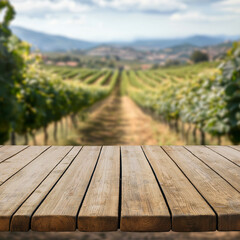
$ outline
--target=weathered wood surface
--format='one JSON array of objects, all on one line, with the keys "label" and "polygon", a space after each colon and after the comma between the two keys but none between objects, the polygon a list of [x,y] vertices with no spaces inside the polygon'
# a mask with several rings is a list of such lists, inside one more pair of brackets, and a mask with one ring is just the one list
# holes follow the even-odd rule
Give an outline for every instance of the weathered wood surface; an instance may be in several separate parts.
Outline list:
[{"label": "weathered wood surface", "polygon": [[17,146],[2,146],[0,150],[0,163],[4,161],[18,153],[28,147],[29,146],[21,146],[15,145]]},{"label": "weathered wood surface", "polygon": [[77,221],[76,221],[79,209],[82,201],[85,194],[96,164],[100,153],[101,147],[83,147],[83,148],[78,155],[75,160],[68,169],[58,183],[49,194],[34,214],[32,218],[31,226],[32,230],[39,231],[73,231],[76,229]]},{"label": "weathered wood surface", "polygon": [[71,147],[51,147],[41,155],[34,161],[20,171],[12,177],[6,182],[0,186],[0,231],[9,231],[10,222],[11,218],[14,213],[21,205],[31,194],[38,186],[49,174],[54,168],[71,149]]},{"label": "weathered wood surface", "polygon": [[[184,173],[189,180],[212,207],[216,213],[218,218],[218,230],[225,231],[236,230],[240,230],[240,193],[236,190],[226,181],[217,173],[210,168],[203,162],[184,147],[178,146],[180,147],[163,147],[167,153],[179,167]],[[234,167],[238,168],[237,166]]]},{"label": "weathered wood surface", "polygon": [[121,222],[120,229],[123,231],[169,231],[171,227],[169,210],[157,182],[140,146],[124,146],[122,149],[122,186],[121,203],[122,201],[121,210]]},{"label": "weathered wood surface", "polygon": [[240,167],[240,162],[239,151],[237,149],[229,147],[230,146],[208,146],[209,148],[226,158]]},{"label": "weathered wood surface", "polygon": [[212,169],[227,181],[238,191],[240,192],[240,168],[235,166],[236,165],[229,161],[227,159],[213,151],[203,146],[187,146],[186,148],[193,154]]},{"label": "weathered wood surface", "polygon": [[163,150],[158,146],[144,146],[143,149],[156,175],[166,197],[168,203],[171,210],[172,216],[172,231],[211,231],[216,230],[216,216],[210,207],[194,187],[183,174],[177,166]]},{"label": "weathered wood surface", "polygon": [[240,146],[142,146],[106,146],[102,147],[96,146],[75,147],[67,146],[63,147],[31,146],[0,146],[0,231],[68,231],[115,231],[119,229],[123,231],[216,231],[240,231]]},{"label": "weathered wood surface", "polygon": [[120,157],[120,147],[103,147],[96,170],[85,198],[78,217],[78,229],[81,231],[93,231],[97,232],[102,231],[116,231],[118,228],[118,221],[119,199]]},{"label": "weathered wood surface", "polygon": [[24,167],[28,164],[35,159],[49,147],[33,146],[25,149],[18,154],[8,159],[1,163],[0,172],[0,185],[1,185],[9,178],[15,174]]},{"label": "weathered wood surface", "polygon": [[28,231],[30,228],[30,221],[32,214],[39,205],[54,186],[62,175],[70,165],[80,151],[81,147],[75,147],[71,149],[71,150],[64,158],[49,175],[38,187],[31,195],[21,206],[14,214],[12,218],[10,229],[12,231]]}]

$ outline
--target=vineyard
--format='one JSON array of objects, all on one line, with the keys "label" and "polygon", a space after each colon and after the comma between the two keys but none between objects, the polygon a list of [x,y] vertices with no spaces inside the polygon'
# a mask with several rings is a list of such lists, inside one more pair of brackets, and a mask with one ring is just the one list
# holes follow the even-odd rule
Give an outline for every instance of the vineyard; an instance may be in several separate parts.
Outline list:
[{"label": "vineyard", "polygon": [[[146,71],[125,71],[122,75],[122,85],[121,90],[123,95],[129,95],[138,105],[155,113],[160,117],[161,121],[167,124],[178,133],[182,133],[185,137],[187,142],[191,131],[192,131],[194,143],[206,144],[206,133],[218,139],[218,144],[221,144],[221,137],[226,136],[235,144],[240,142],[240,44],[236,43],[233,48],[229,51],[225,61],[217,68],[215,62],[211,65],[207,64],[201,64],[192,66]],[[200,134],[200,142],[197,141],[197,130]]]},{"label": "vineyard", "polygon": [[[45,134],[45,144],[47,144],[48,137],[47,128],[49,124],[54,123],[57,130],[57,123],[66,116],[71,116],[73,123],[78,112],[109,95],[114,87],[118,77],[118,71],[89,71],[91,70],[70,71],[66,69],[56,70],[50,72],[41,67],[39,56],[30,54],[30,46],[26,43],[21,41],[11,33],[9,26],[10,22],[14,17],[15,12],[8,1],[1,1],[0,5],[0,9],[7,9],[4,20],[0,27],[1,36],[0,41],[1,46],[0,51],[0,79],[1,83],[0,98],[0,142],[3,143],[8,140],[10,132],[11,134],[11,143],[16,144],[16,134],[25,136],[25,143],[28,144],[28,136],[31,135],[35,144],[35,135],[36,131],[42,128]],[[63,80],[68,79],[68,81]]]},{"label": "vineyard", "polygon": [[[120,91],[122,96],[130,97],[139,107],[156,115],[162,124],[167,124],[171,130],[180,135],[189,143],[206,144],[206,135],[216,138],[220,145],[222,137],[229,138],[232,143],[240,143],[240,44],[236,43],[228,53],[223,63],[205,63],[184,66],[163,68],[144,71],[140,70],[88,69],[73,67],[61,67],[55,66],[47,67],[41,64],[41,57],[37,54],[31,54],[29,44],[23,42],[13,35],[9,27],[10,22],[14,17],[14,10],[8,1],[1,1],[0,9],[6,9],[4,21],[0,25],[0,80],[1,84],[0,93],[0,144],[4,143],[10,139],[12,144],[16,144],[16,135],[24,136],[24,143],[28,145],[30,135],[34,144],[38,144],[36,140],[36,135],[41,129],[44,134],[44,144],[48,144],[48,126],[54,125],[53,135],[56,142],[58,125],[65,118],[71,118],[72,124],[76,127],[78,120],[77,114],[103,99]],[[193,141],[189,141],[190,135]]]}]

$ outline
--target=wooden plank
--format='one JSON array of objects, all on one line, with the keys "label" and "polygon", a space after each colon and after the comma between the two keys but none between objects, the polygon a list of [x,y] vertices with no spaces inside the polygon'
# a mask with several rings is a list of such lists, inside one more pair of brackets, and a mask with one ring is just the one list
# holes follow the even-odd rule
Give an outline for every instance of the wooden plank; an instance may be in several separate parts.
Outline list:
[{"label": "wooden plank", "polygon": [[91,147],[85,146],[81,151],[69,168],[57,184],[49,194],[32,217],[31,229],[34,231],[75,231],[77,223],[77,217],[80,205],[86,192],[88,185],[99,155],[101,147]]},{"label": "wooden plank", "polygon": [[41,155],[34,161],[20,171],[10,179],[4,184],[0,186],[0,196],[1,194],[0,203],[0,231],[8,231],[10,224],[10,219],[14,213],[19,207],[29,196],[48,175],[53,169],[63,158],[71,149],[73,147],[59,147],[55,146],[50,148]]},{"label": "wooden plank", "polygon": [[137,146],[121,146],[122,156],[122,177],[121,216],[120,227],[121,231],[169,231],[171,227],[170,214],[167,206],[156,179],[145,157],[141,147]]},{"label": "wooden plank", "polygon": [[226,158],[237,165],[240,166],[240,152],[237,150],[228,146],[206,146],[209,148]]},{"label": "wooden plank", "polygon": [[119,197],[120,166],[120,147],[116,146],[109,146],[107,147],[103,147],[98,163],[97,167],[94,174],[89,188],[80,210],[78,218],[78,229],[81,231],[99,232],[106,231],[117,231],[118,227],[118,219]]},{"label": "wooden plank", "polygon": [[207,203],[197,191],[176,165],[164,151],[158,146],[144,146],[143,149],[157,177],[166,198],[171,211],[172,217],[172,230],[180,232],[195,231],[212,231],[216,230],[216,215]]},{"label": "wooden plank", "polygon": [[240,168],[220,155],[215,152],[204,146],[186,146],[187,149],[196,156],[200,159],[216,172],[230,183],[234,188],[240,192]]},{"label": "wooden plank", "polygon": [[223,231],[229,231],[240,230],[240,194],[220,176],[186,149],[180,146],[166,146],[162,148],[166,151],[166,152],[174,161],[189,179],[192,183],[198,190],[201,194],[213,208],[217,214],[218,220],[218,230]]},{"label": "wooden plank", "polygon": [[232,146],[228,146],[236,150],[240,151],[240,145],[230,145]]},{"label": "wooden plank", "polygon": [[10,146],[12,145],[6,145],[2,147],[1,146],[0,153],[0,163],[15,155],[23,150],[29,146],[16,145]]},{"label": "wooden plank", "polygon": [[25,166],[35,159],[43,152],[50,147],[42,146],[30,146],[22,151],[16,155],[15,155],[12,157],[1,163],[0,168],[0,185],[1,185],[8,179],[13,175],[20,170]]},{"label": "wooden plank", "polygon": [[82,147],[73,147],[72,149],[56,167],[49,175],[23,204],[16,212],[13,216],[11,221],[10,230],[13,231],[28,231],[30,227],[30,220],[32,215],[37,208],[56,183],[66,170],[75,158],[79,152],[81,148]]}]

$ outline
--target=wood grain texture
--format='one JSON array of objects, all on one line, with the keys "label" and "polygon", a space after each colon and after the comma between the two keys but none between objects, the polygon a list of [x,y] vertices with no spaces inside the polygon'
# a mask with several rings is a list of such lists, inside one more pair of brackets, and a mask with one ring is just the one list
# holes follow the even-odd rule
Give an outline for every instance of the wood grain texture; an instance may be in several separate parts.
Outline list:
[{"label": "wood grain texture", "polygon": [[155,173],[162,188],[166,198],[171,211],[172,217],[172,230],[177,232],[198,231],[212,231],[216,230],[216,216],[210,207],[176,165],[164,151],[158,146],[143,146],[143,149]]},{"label": "wood grain texture", "polygon": [[212,150],[204,146],[186,146],[187,149],[196,156],[200,159],[225,179],[236,189],[240,192],[240,168],[230,161],[228,160],[224,157],[218,154]]},{"label": "wood grain texture", "polygon": [[8,145],[4,145],[6,146],[1,147],[0,152],[0,163],[4,161],[18,153],[23,150],[27,148],[29,146],[13,145],[15,146]]},{"label": "wood grain texture", "polygon": [[228,147],[230,147],[230,148],[240,151],[240,145],[232,145]]},{"label": "wood grain texture", "polygon": [[34,212],[51,189],[56,183],[62,175],[72,162],[79,152],[81,148],[82,147],[73,147],[71,150],[64,158],[49,175],[39,186],[15,213],[12,218],[10,228],[11,231],[28,231],[30,227],[30,219]]},{"label": "wood grain texture", "polygon": [[37,160],[32,162],[16,174],[4,184],[0,186],[0,231],[8,231],[10,226],[10,220],[13,214],[19,207],[29,196],[48,175],[53,169],[71,149],[73,147],[51,147],[36,159]]},{"label": "wood grain texture", "polygon": [[81,207],[80,212],[78,218],[78,229],[81,231],[99,232],[106,231],[116,231],[118,228],[118,219],[119,197],[120,166],[120,147],[116,146],[110,146],[106,147],[103,147],[101,153],[98,163],[97,167],[83,203]]},{"label": "wood grain texture", "polygon": [[165,146],[163,148],[190,180],[193,184],[212,207],[217,214],[218,220],[218,230],[223,231],[229,231],[240,230],[240,194],[230,185],[221,177],[186,149],[180,146]]},{"label": "wood grain texture", "polygon": [[209,148],[218,153],[232,162],[239,166],[240,166],[240,151],[237,150],[228,146],[206,146]]},{"label": "wood grain texture", "polygon": [[76,231],[77,219],[78,211],[84,196],[99,155],[101,147],[91,147],[85,146],[80,152],[66,172],[46,198],[35,213],[32,218],[31,229],[35,231]]},{"label": "wood grain texture", "polygon": [[158,184],[148,162],[145,157],[141,147],[137,146],[121,146],[122,158],[122,175],[121,216],[120,227],[121,231],[169,231],[171,227],[170,214],[167,206]]},{"label": "wood grain texture", "polygon": [[0,185],[1,185],[8,179],[13,175],[20,170],[25,166],[35,159],[49,147],[43,146],[30,146],[19,153],[10,158],[5,161],[1,163],[0,168]]}]

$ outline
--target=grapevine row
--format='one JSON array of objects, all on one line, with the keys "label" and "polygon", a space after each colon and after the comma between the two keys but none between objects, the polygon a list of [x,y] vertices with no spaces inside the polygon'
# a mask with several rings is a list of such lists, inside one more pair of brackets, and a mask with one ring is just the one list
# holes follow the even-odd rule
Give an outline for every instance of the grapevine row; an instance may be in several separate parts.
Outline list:
[{"label": "grapevine row", "polygon": [[[150,70],[137,75],[144,81],[135,78],[133,73],[123,72],[122,89],[123,94],[127,94],[138,104],[143,107],[151,110],[157,114],[165,122],[166,122],[178,132],[180,131],[179,126],[181,122],[184,129],[184,124],[188,126],[188,133],[192,127],[195,142],[196,140],[196,130],[200,132],[201,139],[200,144],[206,144],[206,133],[217,137],[220,145],[222,136],[228,136],[231,141],[235,144],[240,142],[240,43],[235,43],[232,49],[229,51],[225,61],[218,68],[214,70],[212,74],[207,73],[199,75],[197,73],[202,71],[206,66],[197,65],[192,67],[190,66],[177,69]],[[155,90],[150,89],[149,86],[155,84]],[[151,75],[152,82],[148,81]]]}]

